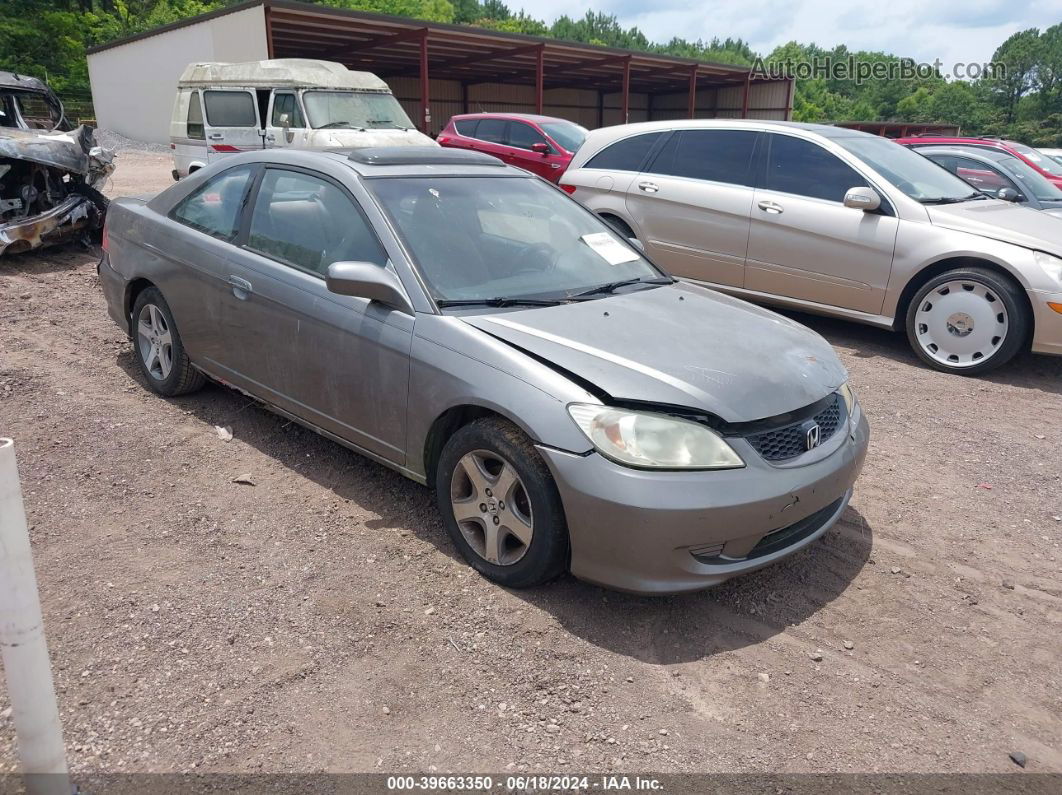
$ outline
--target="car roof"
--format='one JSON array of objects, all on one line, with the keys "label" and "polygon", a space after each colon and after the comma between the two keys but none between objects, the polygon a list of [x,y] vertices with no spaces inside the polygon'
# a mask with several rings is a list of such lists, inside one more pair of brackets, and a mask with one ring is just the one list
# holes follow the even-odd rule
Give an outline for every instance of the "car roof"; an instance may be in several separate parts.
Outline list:
[{"label": "car roof", "polygon": [[999,148],[1015,146],[1017,142],[1004,139],[987,137],[926,135],[928,136],[912,136],[902,137],[895,140],[907,145],[929,144],[934,145],[949,144],[974,145]]},{"label": "car roof", "polygon": [[536,123],[553,122],[563,122],[576,123],[562,118],[536,114],[530,114],[503,112],[480,112],[482,113],[461,114],[457,114],[451,117],[451,120],[465,120],[489,118],[510,119],[526,121],[531,121]]},{"label": "car roof", "polygon": [[929,151],[919,153],[929,155],[948,155],[968,157],[977,160],[989,160],[995,162],[1001,162],[1018,159],[1014,155],[1004,149],[989,149],[970,147],[960,144],[952,146],[938,144],[922,147],[914,146],[910,147],[917,151],[924,149]]},{"label": "car roof", "polygon": [[344,165],[361,177],[390,176],[503,176],[533,178],[531,174],[483,153],[435,146],[408,146],[326,150],[268,149],[242,153],[225,158],[227,163],[261,163],[318,168],[325,162]]},{"label": "car roof", "polygon": [[719,118],[715,119],[680,119],[644,122],[600,128],[590,131],[592,137],[620,137],[620,133],[625,130],[633,134],[658,130],[687,129],[710,129],[714,128],[764,130],[798,130],[833,139],[854,137],[881,138],[873,134],[832,125],[785,121]]}]

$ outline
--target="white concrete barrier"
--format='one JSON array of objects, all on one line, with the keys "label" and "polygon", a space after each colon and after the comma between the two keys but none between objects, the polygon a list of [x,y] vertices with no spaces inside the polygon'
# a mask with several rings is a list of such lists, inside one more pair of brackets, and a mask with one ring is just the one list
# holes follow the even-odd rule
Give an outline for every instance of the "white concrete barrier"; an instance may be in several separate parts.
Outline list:
[{"label": "white concrete barrier", "polygon": [[43,626],[43,622],[15,457],[14,445],[12,439],[0,438],[0,650],[26,790],[29,795],[70,795],[71,791],[61,727]]}]

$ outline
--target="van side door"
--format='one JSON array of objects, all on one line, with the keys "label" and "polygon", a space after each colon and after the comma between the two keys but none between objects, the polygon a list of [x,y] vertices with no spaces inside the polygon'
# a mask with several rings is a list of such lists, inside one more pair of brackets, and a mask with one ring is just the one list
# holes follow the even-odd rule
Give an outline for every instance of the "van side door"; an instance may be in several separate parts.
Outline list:
[{"label": "van side door", "polygon": [[263,140],[259,122],[258,108],[254,92],[248,89],[205,89],[203,95],[206,139],[208,147],[208,162],[214,162],[219,156],[263,148]]}]

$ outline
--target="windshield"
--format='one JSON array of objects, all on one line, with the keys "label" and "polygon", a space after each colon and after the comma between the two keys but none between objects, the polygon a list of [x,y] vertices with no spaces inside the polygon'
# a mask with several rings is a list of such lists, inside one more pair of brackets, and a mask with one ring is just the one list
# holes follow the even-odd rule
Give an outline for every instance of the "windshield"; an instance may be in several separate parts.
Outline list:
[{"label": "windshield", "polygon": [[963,201],[982,194],[972,190],[970,185],[932,161],[900,144],[887,139],[873,136],[834,139],[837,143],[862,160],[911,198],[924,203],[941,203]]},{"label": "windshield", "polygon": [[391,219],[417,263],[420,273],[436,301],[473,301],[503,299],[567,300],[576,294],[620,281],[659,279],[664,275],[598,218],[554,188],[537,179],[517,177],[408,177],[368,179],[366,184]]},{"label": "windshield", "polygon": [[1007,146],[1026,158],[1044,171],[1055,176],[1062,176],[1062,166],[1051,158],[1037,150],[1031,147],[1022,144],[1010,142]]},{"label": "windshield", "polygon": [[1023,193],[1029,194],[1041,201],[1057,201],[1062,200],[1062,191],[1041,174],[1016,157],[1007,156],[996,161],[1006,166],[1014,177]]},{"label": "windshield", "polygon": [[544,122],[539,125],[554,141],[570,153],[575,153],[588,134],[588,130],[574,123],[563,121]]},{"label": "windshield", "polygon": [[311,90],[304,93],[303,97],[310,125],[314,128],[381,129],[411,129],[413,125],[395,97],[388,93],[379,92],[331,91]]}]

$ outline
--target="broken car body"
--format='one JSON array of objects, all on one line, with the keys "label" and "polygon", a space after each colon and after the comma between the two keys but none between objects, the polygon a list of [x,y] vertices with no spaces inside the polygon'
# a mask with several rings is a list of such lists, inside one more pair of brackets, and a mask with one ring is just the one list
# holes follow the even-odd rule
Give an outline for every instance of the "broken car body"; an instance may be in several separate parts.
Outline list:
[{"label": "broken car body", "polygon": [[83,126],[67,131],[60,100],[41,80],[0,72],[0,255],[18,253],[40,247],[89,237],[102,227],[107,201],[96,188],[113,170],[113,153],[97,145],[91,128]]}]

